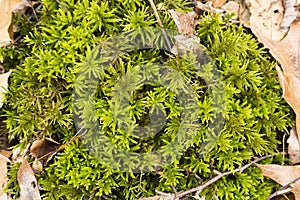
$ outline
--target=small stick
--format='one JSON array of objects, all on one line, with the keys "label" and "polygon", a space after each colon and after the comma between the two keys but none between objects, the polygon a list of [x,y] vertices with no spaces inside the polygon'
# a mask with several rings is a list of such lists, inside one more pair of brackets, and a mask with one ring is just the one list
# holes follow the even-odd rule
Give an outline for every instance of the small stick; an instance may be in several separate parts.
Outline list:
[{"label": "small stick", "polygon": [[172,196],[172,194],[171,193],[167,193],[160,191],[156,190],[156,193],[161,196],[168,197]]},{"label": "small stick", "polygon": [[[160,27],[163,28],[163,25],[159,15],[156,7],[153,1],[154,0],[149,0],[149,4],[150,3],[153,10],[156,18]],[[167,45],[170,52],[172,48],[171,49],[171,44],[164,29],[162,29],[163,35],[167,43]]]},{"label": "small stick", "polygon": [[149,4],[150,3],[153,10],[156,18],[160,27],[163,27],[163,25],[159,15],[156,7],[153,1],[154,0],[149,0]]},{"label": "small stick", "polygon": [[59,0],[55,0],[60,6],[61,4],[61,6],[65,11],[69,11],[66,6],[62,4]]},{"label": "small stick", "polygon": [[275,155],[273,154],[271,155],[269,155],[258,158],[247,164],[243,166],[232,171],[228,171],[223,173],[221,173],[216,176],[208,181],[204,184],[186,191],[177,193],[176,195],[171,193],[165,193],[160,191],[156,191],[157,193],[158,194],[162,196],[174,197],[178,198],[183,197],[188,194],[195,192],[198,192],[195,194],[199,194],[202,190],[215,182],[224,176],[238,172],[242,173],[243,171],[251,166],[256,163],[267,158],[273,157]]},{"label": "small stick", "polygon": [[282,161],[282,165],[284,165],[285,153],[284,154],[285,150],[285,141],[286,133],[284,133],[282,141],[283,147],[283,151],[282,149],[283,154]]},{"label": "small stick", "polygon": [[193,192],[202,191],[202,190],[218,180],[224,176],[235,173],[236,172],[242,172],[246,169],[250,167],[252,165],[260,161],[270,157],[272,157],[275,155],[271,154],[273,155],[269,155],[259,158],[258,158],[251,162],[245,165],[240,168],[235,169],[233,172],[231,171],[226,172],[222,173],[211,179],[204,184],[200,186],[193,188],[184,192],[179,193],[178,192],[177,197],[182,197],[188,194]]},{"label": "small stick", "polygon": [[300,181],[300,177],[299,177],[293,181],[282,187],[278,190],[271,194],[266,200],[271,200],[273,197],[284,194],[291,192],[294,188]]},{"label": "small stick", "polygon": [[193,173],[193,174],[197,180],[201,183],[203,182],[203,179],[195,173]]},{"label": "small stick", "polygon": [[177,192],[177,191],[174,185],[172,184],[171,186],[173,191],[175,195],[176,198]]},{"label": "small stick", "polygon": [[39,20],[39,19],[33,6],[31,1],[29,0],[28,1],[30,5],[29,7],[32,9],[33,13],[33,14],[38,22]]}]

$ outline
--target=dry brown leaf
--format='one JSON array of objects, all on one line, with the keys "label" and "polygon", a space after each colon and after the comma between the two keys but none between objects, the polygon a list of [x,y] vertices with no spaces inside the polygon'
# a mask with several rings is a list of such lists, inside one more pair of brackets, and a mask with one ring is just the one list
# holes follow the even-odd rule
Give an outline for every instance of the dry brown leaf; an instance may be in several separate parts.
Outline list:
[{"label": "dry brown leaf", "polygon": [[212,4],[213,6],[219,8],[217,7],[222,7],[225,3],[227,0],[212,0]]},{"label": "dry brown leaf", "polygon": [[9,72],[2,74],[0,74],[0,108],[1,108],[3,104],[4,92],[5,94],[7,87],[8,89],[8,79],[11,72],[10,70]]},{"label": "dry brown leaf", "polygon": [[0,47],[5,45],[9,44],[10,41],[13,41],[13,33],[12,16],[12,12],[18,11],[22,9],[27,6],[31,6],[30,5],[27,0],[0,0]]},{"label": "dry brown leaf", "polygon": [[[272,164],[267,165],[263,165],[257,164],[257,165],[261,170],[263,172],[262,175],[270,178],[278,183],[283,186],[287,185],[295,180],[300,177],[300,166],[284,166]],[[294,185],[292,191],[294,193],[295,197],[296,200],[300,200],[300,183]]]},{"label": "dry brown leaf", "polygon": [[288,145],[289,143],[288,150],[289,158],[291,162],[291,164],[295,164],[300,162],[300,146],[297,134],[295,127],[293,127],[290,132],[290,136],[287,141]]},{"label": "dry brown leaf", "polygon": [[299,22],[293,22],[291,26],[287,36],[281,41],[276,43],[267,39],[263,38],[264,44],[269,48],[272,55],[278,60],[282,67],[283,71],[278,67],[277,68],[280,84],[283,90],[283,97],[293,109],[296,114],[296,126],[298,137],[299,139],[300,129],[300,100],[299,102],[300,96],[300,67],[299,63],[300,59],[299,54],[300,54],[299,50],[300,44],[300,26]]},{"label": "dry brown leaf", "polygon": [[299,139],[300,129],[300,63],[300,25],[298,21],[293,21],[288,32],[283,32],[280,28],[281,21],[283,18],[283,5],[281,1],[257,0],[249,0],[251,4],[250,9],[251,14],[250,21],[251,30],[258,38],[262,42],[266,48],[270,49],[270,52],[273,56],[280,64],[283,70],[277,67],[278,74],[280,83],[283,90],[283,96],[296,113],[296,128]]},{"label": "dry brown leaf", "polygon": [[192,37],[195,35],[195,28],[196,24],[195,19],[196,13],[194,12],[184,13],[175,11],[172,9],[173,10],[168,10],[176,25],[179,33]]},{"label": "dry brown leaf", "polygon": [[288,31],[289,28],[292,22],[296,19],[298,14],[294,6],[297,5],[295,4],[297,3],[292,0],[283,0],[284,12],[284,16],[282,21],[281,22],[280,26],[282,30],[287,31]]},{"label": "dry brown leaf", "polygon": [[10,162],[8,158],[13,153],[10,151],[1,150],[0,153],[0,185],[0,199],[3,200],[9,199],[9,196],[5,193],[2,192],[2,190],[5,186],[8,180],[7,177],[7,162]]},{"label": "dry brown leaf", "polygon": [[57,149],[59,148],[60,144],[50,138],[47,138],[43,139],[34,141],[30,149],[30,152],[33,157],[37,159],[40,159],[43,165],[46,165],[51,158],[57,153]]},{"label": "dry brown leaf", "polygon": [[269,0],[249,0],[250,5],[249,9],[251,14],[250,19],[250,27],[255,29],[259,29],[261,36],[263,33],[263,37],[265,37],[269,38],[274,41],[278,41],[282,39],[286,34],[286,31],[282,30],[281,27],[281,23],[284,17],[284,6],[282,1],[280,0],[271,1]]},{"label": "dry brown leaf", "polygon": [[18,177],[17,177],[20,188],[20,200],[39,200],[41,199],[38,187],[38,184],[33,171],[28,162],[25,159],[21,165],[18,172]]}]

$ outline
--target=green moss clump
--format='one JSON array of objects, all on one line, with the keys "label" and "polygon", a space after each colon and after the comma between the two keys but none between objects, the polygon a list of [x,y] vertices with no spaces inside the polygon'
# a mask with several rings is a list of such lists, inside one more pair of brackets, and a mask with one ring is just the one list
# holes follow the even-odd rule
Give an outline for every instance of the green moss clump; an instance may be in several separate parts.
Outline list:
[{"label": "green moss clump", "polygon": [[[199,116],[202,128],[198,130],[193,144],[182,157],[158,171],[138,174],[113,169],[105,163],[94,158],[80,141],[71,144],[58,154],[39,177],[39,182],[43,189],[43,196],[47,199],[135,199],[155,195],[155,190],[173,193],[173,186],[180,192],[200,185],[195,173],[205,181],[214,176],[213,169],[223,172],[243,165],[250,161],[253,157],[277,152],[278,136],[294,124],[290,115],[290,109],[281,97],[281,90],[275,69],[275,64],[266,52],[252,36],[239,27],[230,23],[229,18],[222,19],[218,16],[205,16],[200,23],[200,27],[197,31],[202,43],[221,73],[226,92],[226,104],[225,125],[211,151],[202,158],[200,150],[207,126],[212,119],[211,100],[203,82],[195,76],[193,65],[180,58],[171,57],[164,63],[184,74],[191,83],[197,93],[200,110]],[[1,50],[0,55],[4,63],[11,62],[10,57],[17,58],[17,53],[22,53],[11,76],[9,92],[6,96],[6,104],[1,112],[5,116],[10,138],[20,140],[19,146],[23,147],[36,138],[47,136],[63,143],[68,142],[75,133],[72,109],[72,92],[78,68],[96,45],[110,36],[119,32],[145,26],[158,27],[153,13],[147,1],[129,0],[95,1],[81,0],[76,1],[60,0],[67,10],[52,0],[43,0],[43,9],[40,21],[25,38],[24,47],[11,51],[9,47]],[[106,130],[106,135],[120,148],[140,152],[150,152],[169,143],[176,134],[176,128],[180,120],[180,106],[174,94],[159,85],[147,85],[134,92],[129,110],[133,121],[141,125],[149,123],[148,113],[153,105],[157,104],[166,109],[167,120],[163,130],[156,136],[141,141],[131,136],[116,126],[112,116],[111,103],[112,89],[121,75],[128,71],[133,70],[140,65],[159,62],[165,59],[166,55],[155,49],[132,52],[121,56],[105,73],[105,78],[99,83],[98,98],[96,102],[97,118]],[[221,199],[265,199],[276,185],[262,177],[258,168],[252,167],[244,172],[225,177],[204,190],[202,194],[208,199],[214,199],[216,195]],[[154,1],[161,6],[160,14],[165,27],[175,29],[172,19],[168,16],[167,9],[173,8],[184,11],[190,10],[182,0],[174,1]],[[4,55],[10,50],[11,57]],[[6,67],[13,67],[12,62]],[[265,162],[272,162],[271,158]]]}]

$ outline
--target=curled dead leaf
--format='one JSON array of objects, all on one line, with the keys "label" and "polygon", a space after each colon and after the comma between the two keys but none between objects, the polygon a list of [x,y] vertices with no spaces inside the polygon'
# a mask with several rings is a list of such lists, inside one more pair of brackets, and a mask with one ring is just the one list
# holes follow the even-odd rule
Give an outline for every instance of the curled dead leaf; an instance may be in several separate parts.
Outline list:
[{"label": "curled dead leaf", "polygon": [[[273,1],[265,0],[248,0],[251,5],[249,9],[251,14],[250,21],[251,30],[264,45],[266,48],[270,49],[270,52],[275,59],[280,63],[282,70],[278,67],[277,68],[280,84],[283,90],[283,97],[293,109],[296,114],[296,131],[299,139],[300,133],[300,75],[300,24],[297,20],[293,20],[287,32],[281,29],[281,23],[284,17],[284,6],[282,1],[278,0]],[[296,5],[295,1],[293,5]]]},{"label": "curled dead leaf", "polygon": [[38,187],[38,184],[33,171],[28,162],[25,159],[21,165],[18,171],[18,177],[17,177],[20,188],[20,200],[39,200],[41,199],[40,194]]},{"label": "curled dead leaf", "polygon": [[12,16],[12,12],[18,11],[23,9],[24,7],[29,6],[30,6],[29,2],[26,0],[0,0],[0,47],[9,44],[10,41],[13,41],[13,33]]},{"label": "curled dead leaf", "polygon": [[287,102],[293,109],[296,114],[296,128],[299,139],[300,129],[300,78],[300,53],[299,49],[300,45],[300,26],[299,22],[293,22],[287,35],[284,39],[279,42],[275,42],[267,38],[263,37],[261,39],[265,45],[265,46],[269,48],[271,53],[280,63],[283,70],[277,67],[277,71],[280,83],[283,90],[283,97]]},{"label": "curled dead leaf", "polygon": [[296,130],[296,129],[297,128],[293,127],[290,132],[290,135],[287,141],[288,145],[289,143],[288,150],[289,158],[291,162],[291,164],[295,164],[300,162],[300,145]]},{"label": "curled dead leaf", "polygon": [[34,141],[31,146],[30,149],[30,153],[34,158],[38,159],[43,163],[41,164],[46,165],[51,158],[57,153],[57,149],[59,148],[60,144],[50,138],[45,138],[43,139]]}]

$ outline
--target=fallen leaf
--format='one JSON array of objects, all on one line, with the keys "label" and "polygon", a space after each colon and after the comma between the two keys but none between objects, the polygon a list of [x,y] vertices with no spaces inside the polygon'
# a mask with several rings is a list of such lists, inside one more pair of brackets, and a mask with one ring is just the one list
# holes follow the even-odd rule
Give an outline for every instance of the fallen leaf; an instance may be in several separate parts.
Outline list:
[{"label": "fallen leaf", "polygon": [[0,198],[1,200],[5,200],[9,199],[9,195],[5,193],[2,192],[2,191],[6,184],[8,180],[7,177],[7,162],[10,162],[9,157],[12,153],[13,152],[9,151],[1,150],[0,153],[0,172],[1,170],[0,177]]},{"label": "fallen leaf", "polygon": [[295,164],[300,162],[300,146],[299,141],[295,127],[293,127],[290,132],[290,135],[287,141],[288,145],[288,151],[289,157],[291,164]]},{"label": "fallen leaf", "polygon": [[40,194],[38,187],[38,184],[33,171],[28,162],[25,159],[21,165],[18,172],[18,177],[17,177],[20,188],[20,200],[39,200],[41,199]]},{"label": "fallen leaf", "polygon": [[60,145],[59,143],[55,141],[50,138],[44,138],[46,139],[37,140],[33,142],[31,147],[30,148],[30,154],[35,158],[40,160],[44,166],[45,165],[46,165],[51,158],[56,154],[58,149]]},{"label": "fallen leaf", "polygon": [[284,12],[284,16],[281,22],[280,27],[283,30],[287,32],[292,22],[296,19],[298,14],[294,6],[295,6],[296,2],[293,2],[293,0],[283,0]]},{"label": "fallen leaf", "polygon": [[265,37],[269,38],[274,41],[278,41],[282,39],[286,35],[286,31],[281,29],[281,23],[284,17],[284,9],[283,2],[280,0],[271,1],[269,0],[249,0],[250,4],[250,5],[249,9],[251,14],[250,19],[250,27],[254,29],[259,29],[256,31],[260,31],[260,35],[264,34],[263,35],[263,37]]},{"label": "fallen leaf", "polygon": [[296,128],[299,139],[300,129],[300,63],[300,25],[298,21],[294,20],[290,26],[288,31],[284,32],[280,27],[284,14],[284,8],[282,2],[279,0],[275,1],[263,0],[249,0],[251,5],[250,8],[251,17],[250,15],[250,27],[252,31],[263,44],[266,48],[270,49],[270,52],[275,59],[280,63],[282,70],[278,67],[277,68],[280,84],[283,90],[283,97],[293,109],[296,114]]},{"label": "fallen leaf", "polygon": [[[300,177],[300,166],[284,166],[272,164],[264,165],[257,164],[257,165],[261,170],[263,172],[262,175],[270,178],[278,183],[283,186],[287,185],[295,180]],[[300,200],[300,183],[294,185],[292,191],[294,193],[295,197],[296,200]]]},{"label": "fallen leaf", "polygon": [[12,16],[12,12],[18,11],[22,9],[27,6],[30,6],[29,2],[26,0],[0,0],[0,47],[9,44],[10,41],[13,41],[13,31]]},{"label": "fallen leaf", "polygon": [[2,74],[0,74],[0,108],[1,108],[3,104],[4,92],[5,94],[7,87],[8,89],[8,79],[11,72],[10,70],[9,72]]},{"label": "fallen leaf", "polygon": [[168,10],[176,25],[179,33],[186,35],[190,37],[196,36],[195,35],[195,28],[196,24],[195,19],[196,13],[194,12],[184,13],[175,11],[172,9],[173,10]]}]

